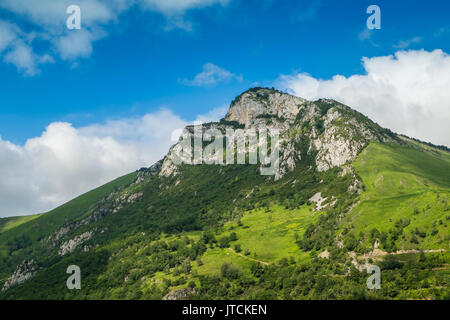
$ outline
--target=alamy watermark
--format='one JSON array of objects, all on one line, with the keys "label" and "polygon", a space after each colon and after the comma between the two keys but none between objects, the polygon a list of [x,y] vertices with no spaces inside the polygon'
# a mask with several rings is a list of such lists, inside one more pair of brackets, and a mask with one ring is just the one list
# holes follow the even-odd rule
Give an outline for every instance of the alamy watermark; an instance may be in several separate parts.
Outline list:
[{"label": "alamy watermark", "polygon": [[261,126],[257,128],[247,129],[236,129],[226,128],[225,133],[218,128],[209,128],[204,130],[202,124],[193,126],[184,129],[181,135],[180,140],[171,154],[172,161],[177,165],[186,164],[192,165],[207,164],[212,165],[253,164],[255,165],[260,164],[260,171],[261,175],[275,175],[279,169],[279,130],[272,128],[268,128]]},{"label": "alamy watermark", "polygon": [[370,5],[367,9],[367,14],[371,14],[367,20],[366,24],[368,29],[370,30],[377,29],[381,29],[381,10],[379,6],[375,5]]},{"label": "alamy watermark", "polygon": [[379,266],[375,265],[369,265],[367,269],[367,273],[372,275],[366,280],[367,288],[370,290],[377,289],[381,289],[381,270]]},{"label": "alamy watermark", "polygon": [[75,30],[73,29],[80,30],[81,28],[81,8],[77,5],[71,5],[67,8],[66,13],[70,15],[67,19],[66,22],[66,27],[70,30]]},{"label": "alamy watermark", "polygon": [[70,265],[67,269],[66,273],[72,275],[67,279],[66,283],[67,287],[70,291],[75,289],[80,290],[81,288],[81,271],[79,266],[75,265]]}]

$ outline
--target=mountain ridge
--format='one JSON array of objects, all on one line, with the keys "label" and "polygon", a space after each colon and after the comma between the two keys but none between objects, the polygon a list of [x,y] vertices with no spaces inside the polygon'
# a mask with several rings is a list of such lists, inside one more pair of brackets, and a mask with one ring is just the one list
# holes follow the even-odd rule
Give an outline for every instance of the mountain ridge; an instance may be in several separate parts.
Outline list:
[{"label": "mountain ridge", "polygon": [[[390,130],[384,129],[360,113],[348,107],[333,100],[323,99],[313,102],[284,93],[276,90],[263,88],[253,88],[244,92],[233,101],[223,121],[218,123],[209,123],[203,128],[203,132],[212,127],[224,130],[230,127],[236,127],[225,123],[235,123],[242,126],[246,129],[258,129],[258,127],[266,127],[270,129],[277,129],[280,133],[281,156],[280,161],[280,172],[276,174],[276,179],[281,178],[286,172],[294,169],[296,160],[306,153],[318,152],[316,164],[319,171],[325,171],[333,167],[342,165],[354,159],[370,140],[403,143]],[[170,150],[162,165],[162,175],[167,177],[178,171],[171,158],[180,157],[181,146],[177,143]],[[306,142],[308,150],[301,153],[295,145]]]},{"label": "mountain ridge", "polygon": [[[280,131],[280,171],[272,177],[259,175],[260,165],[197,165],[175,164],[172,157],[181,143],[174,144],[166,157],[149,168],[144,168],[92,191],[49,213],[0,232],[0,298],[53,298],[58,299],[99,298],[160,299],[176,291],[196,287],[197,298],[306,298],[353,298],[360,294],[364,297],[393,298],[403,294],[414,298],[421,294],[433,294],[436,299],[445,296],[446,290],[420,290],[421,281],[432,281],[441,287],[447,273],[449,237],[448,216],[450,156],[444,151],[403,139],[354,110],[333,100],[323,99],[312,102],[271,89],[255,88],[245,92],[233,101],[225,118],[218,122],[203,125],[202,134],[210,128],[244,130],[263,126]],[[360,281],[364,272],[358,269],[381,257],[371,254],[376,249],[394,255],[400,250],[409,254],[408,260],[423,271],[420,279],[412,281],[403,292],[392,293],[389,284],[380,293],[368,291]],[[65,269],[69,263],[79,265],[88,275],[80,293],[65,289]],[[287,285],[278,290],[265,287],[264,282],[276,286],[271,273],[284,273],[283,279],[291,278],[304,287],[303,291]],[[409,272],[410,265],[396,261],[393,269],[385,261],[379,261],[387,278],[392,273]],[[334,289],[327,294],[317,282],[304,282],[315,277],[317,272],[332,276],[329,285]],[[431,268],[445,268],[437,277]],[[421,251],[427,252],[424,260],[417,260]]]}]

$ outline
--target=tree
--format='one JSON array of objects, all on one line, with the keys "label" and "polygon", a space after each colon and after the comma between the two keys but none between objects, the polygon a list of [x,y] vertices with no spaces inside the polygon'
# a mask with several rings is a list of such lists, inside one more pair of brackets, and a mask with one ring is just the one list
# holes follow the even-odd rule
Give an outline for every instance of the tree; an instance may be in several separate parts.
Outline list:
[{"label": "tree", "polygon": [[293,256],[290,256],[290,264],[293,264],[291,265],[296,264],[296,262]]},{"label": "tree", "polygon": [[423,251],[421,249],[419,256],[419,260],[420,262],[424,262],[426,261],[426,257]]},{"label": "tree", "polygon": [[240,276],[241,272],[241,271],[239,268],[232,265],[228,263],[224,263],[221,267],[221,274],[224,278],[231,279],[236,279]]},{"label": "tree", "polygon": [[219,239],[219,244],[220,248],[227,248],[229,247],[229,243],[230,239],[227,237],[225,236]]},{"label": "tree", "polygon": [[402,267],[403,266],[401,262],[399,261],[395,255],[390,255],[390,254],[386,256],[385,256],[382,262],[382,269],[385,270],[389,270],[398,269]]}]

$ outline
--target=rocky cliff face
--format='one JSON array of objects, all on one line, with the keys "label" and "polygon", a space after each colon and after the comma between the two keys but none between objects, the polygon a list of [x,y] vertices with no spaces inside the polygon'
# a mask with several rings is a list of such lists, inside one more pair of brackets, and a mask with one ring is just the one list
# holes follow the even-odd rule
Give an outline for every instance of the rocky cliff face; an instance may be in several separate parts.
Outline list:
[{"label": "rocky cliff face", "polygon": [[22,283],[26,281],[34,276],[38,268],[34,260],[29,260],[31,261],[24,261],[20,264],[12,275],[8,278],[3,287],[1,291],[2,292],[4,292],[13,287]]},{"label": "rocky cliff face", "polygon": [[[60,246],[58,253],[59,255],[63,256],[72,252],[78,247],[79,247],[85,242],[92,238],[92,237],[94,233],[93,231],[88,231],[80,235],[76,236],[76,237],[65,242]],[[83,250],[87,251],[90,249],[86,246]]]},{"label": "rocky cliff face", "polygon": [[257,120],[263,116],[271,116],[286,120],[289,123],[293,123],[300,109],[304,108],[308,104],[307,100],[290,95],[274,90],[261,88],[257,88],[245,92],[234,100],[225,118],[227,121],[235,121],[245,125],[245,128],[250,128],[259,123],[262,122]]},{"label": "rocky cliff face", "polygon": [[[265,126],[268,130],[277,129],[280,134],[280,156],[279,169],[274,176],[275,180],[282,178],[286,173],[295,169],[297,162],[306,157],[314,157],[315,166],[318,171],[325,171],[337,166],[341,166],[354,160],[359,153],[371,140],[387,142],[397,141],[395,135],[379,126],[358,112],[333,100],[308,101],[273,89],[255,88],[245,92],[234,100],[221,124],[209,124],[204,126],[204,132],[212,127],[221,129],[225,133],[226,128],[235,128],[237,123],[243,129],[257,129]],[[163,161],[160,175],[167,177],[179,174],[178,166],[173,160],[180,152],[182,148],[179,142],[172,147],[168,155]]]}]

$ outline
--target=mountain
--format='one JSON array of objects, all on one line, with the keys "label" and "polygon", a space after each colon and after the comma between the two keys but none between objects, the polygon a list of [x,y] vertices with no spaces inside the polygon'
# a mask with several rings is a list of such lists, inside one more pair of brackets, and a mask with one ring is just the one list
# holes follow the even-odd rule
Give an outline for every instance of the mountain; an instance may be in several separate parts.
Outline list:
[{"label": "mountain", "polygon": [[[90,192],[48,213],[25,218],[0,219],[0,299],[360,299],[450,299],[450,236],[448,203],[450,195],[450,153],[443,148],[398,135],[380,126],[358,112],[334,100],[308,101],[273,89],[253,88],[243,93],[233,101],[225,118],[219,122],[187,127],[179,142],[172,147],[166,157],[151,167],[141,169]],[[227,155],[235,162],[239,159],[232,140],[240,141],[248,132],[256,132],[256,137],[263,137],[261,128],[276,134],[265,141],[251,139],[242,147],[248,152],[264,149],[271,155],[278,150],[279,158],[268,164],[265,152],[253,164],[249,153],[243,155],[246,164],[226,164]],[[69,265],[79,265],[82,276],[82,290],[69,290],[66,286]],[[381,268],[381,288],[373,291],[367,287],[367,269],[372,264]],[[185,146],[200,137],[212,139],[200,142],[204,163],[195,165],[196,148],[187,152]],[[268,165],[276,165],[273,175],[262,174]],[[212,144],[222,148],[210,153]],[[217,138],[228,131],[224,141]]]}]

